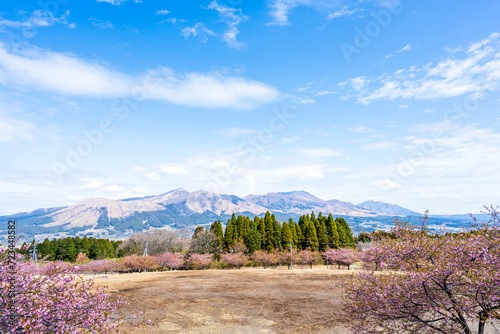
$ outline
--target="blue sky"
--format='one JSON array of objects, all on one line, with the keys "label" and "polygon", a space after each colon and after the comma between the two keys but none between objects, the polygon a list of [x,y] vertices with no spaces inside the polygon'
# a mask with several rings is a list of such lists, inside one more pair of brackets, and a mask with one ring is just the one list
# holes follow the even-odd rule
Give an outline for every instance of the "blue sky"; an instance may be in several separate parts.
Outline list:
[{"label": "blue sky", "polygon": [[500,131],[500,43],[499,2],[435,1],[364,0],[359,1],[257,0],[180,1],[124,0],[77,1],[55,0],[35,2],[4,0],[0,12],[0,151],[0,214],[10,214],[42,207],[65,206],[89,197],[124,198],[162,193],[180,187],[192,191],[200,189],[243,196],[278,191],[305,190],[321,198],[360,202],[371,199],[398,204],[420,212],[429,209],[431,214],[477,212],[488,204],[500,204]]}]

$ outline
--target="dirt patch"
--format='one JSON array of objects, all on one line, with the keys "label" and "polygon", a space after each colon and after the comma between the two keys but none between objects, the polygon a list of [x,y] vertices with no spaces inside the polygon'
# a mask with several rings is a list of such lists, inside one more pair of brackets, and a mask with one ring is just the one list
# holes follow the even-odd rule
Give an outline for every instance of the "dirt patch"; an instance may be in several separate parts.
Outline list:
[{"label": "dirt patch", "polygon": [[96,278],[96,286],[108,286],[110,292],[116,292],[128,298],[131,304],[121,310],[128,312],[137,309],[145,312],[145,318],[152,320],[156,325],[152,327],[136,329],[127,324],[121,327],[123,333],[288,333],[319,333],[346,334],[350,332],[340,323],[338,315],[342,291],[335,283],[353,271],[339,270],[327,270],[323,267],[311,269],[251,269],[229,270],[181,271],[150,273],[118,274],[110,275],[108,279]]}]

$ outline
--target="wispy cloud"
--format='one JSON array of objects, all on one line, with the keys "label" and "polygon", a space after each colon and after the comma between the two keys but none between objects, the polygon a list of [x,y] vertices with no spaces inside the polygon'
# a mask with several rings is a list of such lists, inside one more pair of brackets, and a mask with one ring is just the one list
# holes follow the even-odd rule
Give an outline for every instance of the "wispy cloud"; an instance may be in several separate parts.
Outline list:
[{"label": "wispy cloud", "polygon": [[105,191],[110,192],[122,192],[123,190],[124,189],[117,185],[109,185],[104,188]]},{"label": "wispy cloud", "polygon": [[364,133],[366,134],[374,132],[374,130],[362,125],[359,125],[359,126],[348,128],[347,131],[359,133]]},{"label": "wispy cloud", "polygon": [[225,137],[233,137],[231,138],[237,137],[246,136],[258,133],[258,130],[246,128],[240,128],[234,127],[236,128],[230,128],[220,129],[215,132]]},{"label": "wispy cloud", "polygon": [[109,29],[114,28],[114,25],[109,21],[105,21],[91,17],[88,20],[92,22],[92,25],[97,27],[101,29]]},{"label": "wispy cloud", "polygon": [[291,0],[276,0],[269,4],[270,10],[270,14],[272,18],[271,25],[285,26],[289,24],[288,17],[294,7],[296,7],[299,1]]},{"label": "wispy cloud", "polygon": [[358,102],[366,104],[380,100],[410,99],[429,100],[458,96],[468,94],[479,96],[485,92],[498,90],[500,81],[500,59],[498,55],[500,51],[500,33],[493,33],[486,39],[471,45],[465,52],[462,58],[454,57],[443,60],[436,64],[429,64],[420,67],[414,66],[407,69],[401,69],[392,74],[384,74],[378,77],[372,78],[360,77],[352,78],[338,85],[347,91],[343,98],[355,98]]},{"label": "wispy cloud", "polygon": [[127,1],[128,0],[96,0],[96,2],[101,2],[108,3],[113,5],[117,5],[118,6]]},{"label": "wispy cloud", "polygon": [[158,24],[162,24],[167,22],[173,24],[177,24],[178,22],[183,23],[188,22],[184,19],[174,18],[168,18],[168,19],[160,21],[159,23],[158,21]]},{"label": "wispy cloud", "polygon": [[201,41],[199,42],[206,43],[208,40],[208,36],[217,36],[217,34],[206,27],[203,23],[199,22],[197,22],[194,26],[190,27],[186,27],[182,29],[181,33],[183,37],[187,39],[191,36],[196,37]]},{"label": "wispy cloud", "polygon": [[81,189],[86,190],[94,190],[98,189],[102,187],[103,183],[98,181],[94,181],[87,183],[81,187]]},{"label": "wispy cloud", "polygon": [[329,157],[334,157],[341,156],[342,152],[338,150],[330,148],[305,148],[301,149],[296,150],[300,155],[308,157],[320,158]]},{"label": "wispy cloud", "polygon": [[156,15],[166,15],[170,13],[170,11],[165,9],[161,10],[157,10],[156,12]]},{"label": "wispy cloud", "polygon": [[28,88],[43,91],[49,91],[63,95],[87,97],[115,98],[124,96],[143,86],[144,79],[148,76],[158,84],[152,88],[144,90],[144,99],[157,100],[188,106],[196,107],[248,109],[277,100],[280,92],[268,85],[240,77],[229,76],[218,73],[178,73],[168,68],[159,68],[140,75],[133,76],[116,71],[109,67],[83,60],[73,55],[43,50],[33,47],[10,49],[0,43],[0,84],[13,88]]},{"label": "wispy cloud", "polygon": [[61,24],[65,25],[70,28],[74,28],[77,26],[73,23],[69,23],[67,19],[70,13],[69,9],[62,15],[59,17],[55,17],[53,13],[45,10],[35,10],[28,19],[21,21],[16,21],[8,20],[0,18],[0,27],[8,28],[13,29],[23,29],[23,35],[26,37],[32,37],[36,35],[38,28],[43,28],[52,26],[56,24]]},{"label": "wispy cloud", "polygon": [[397,148],[398,146],[395,142],[387,141],[379,141],[381,142],[376,142],[370,143],[363,145],[363,148],[370,150],[393,150]]},{"label": "wispy cloud", "polygon": [[[302,6],[307,6],[312,8],[323,15],[326,15],[326,18],[331,20],[340,17],[345,17],[352,16],[357,13],[359,13],[358,17],[362,17],[363,8],[359,7],[350,10],[348,6],[343,5],[342,1],[334,0],[268,0],[269,14],[272,19],[269,25],[285,26],[289,24],[289,17],[295,7]],[[395,7],[399,4],[398,0],[379,1],[370,1],[379,7],[390,8]],[[357,4],[359,4],[364,1],[358,1]]]},{"label": "wispy cloud", "polygon": [[356,8],[351,10],[350,11],[346,5],[339,10],[332,12],[328,14],[328,19],[334,19],[336,18],[345,16],[346,17],[351,16],[357,12],[361,12],[363,10],[359,8]]},{"label": "wispy cloud", "polygon": [[288,138],[289,137],[281,138],[280,141],[282,143],[289,143],[294,142],[301,139],[301,137],[296,136],[292,137]]},{"label": "wispy cloud", "polygon": [[180,176],[189,175],[190,173],[191,172],[187,169],[183,167],[177,166],[166,166],[161,169],[161,173],[169,175]]},{"label": "wispy cloud", "polygon": [[408,51],[412,50],[412,48],[411,44],[407,44],[407,45],[400,49],[396,51],[391,54],[386,55],[385,58],[386,59],[388,59],[392,57],[396,54],[397,54]]},{"label": "wispy cloud", "polygon": [[207,7],[216,11],[223,22],[227,25],[227,29],[223,34],[223,39],[229,47],[238,49],[244,46],[245,44],[237,40],[237,36],[239,33],[239,29],[238,27],[240,24],[248,19],[248,17],[242,14],[242,10],[218,4],[215,0],[210,3],[211,4]]},{"label": "wispy cloud", "polygon": [[31,140],[35,138],[34,134],[38,132],[36,125],[30,122],[16,118],[11,116],[5,115],[0,114],[0,143],[11,143],[16,142],[22,140]]}]

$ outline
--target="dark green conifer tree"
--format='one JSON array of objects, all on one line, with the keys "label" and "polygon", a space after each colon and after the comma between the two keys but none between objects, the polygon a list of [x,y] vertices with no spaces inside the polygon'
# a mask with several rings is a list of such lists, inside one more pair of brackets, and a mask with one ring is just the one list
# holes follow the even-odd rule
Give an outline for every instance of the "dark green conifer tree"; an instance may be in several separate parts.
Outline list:
[{"label": "dark green conifer tree", "polygon": [[230,250],[231,247],[234,243],[234,226],[231,221],[232,220],[228,220],[225,230],[224,237],[224,243],[223,247],[226,252]]},{"label": "dark green conifer tree", "polygon": [[282,249],[288,249],[291,243],[293,244],[293,238],[290,226],[287,222],[284,222],[282,228]]},{"label": "dark green conifer tree", "polygon": [[210,229],[218,238],[218,242],[217,246],[220,247],[224,246],[223,245],[224,237],[223,232],[222,225],[220,220],[216,220],[211,226]]},{"label": "dark green conifer tree", "polygon": [[275,218],[273,214],[272,218],[274,218],[273,222],[274,226],[274,248],[280,250],[282,249],[282,227],[280,223]]},{"label": "dark green conifer tree", "polygon": [[336,220],[342,227],[344,229],[345,233],[345,246],[343,247],[355,247],[354,239],[352,233],[352,232],[349,226],[345,220],[345,219],[341,217],[337,217]]},{"label": "dark green conifer tree", "polygon": [[295,223],[292,218],[290,218],[288,223],[292,236],[292,244],[293,248],[295,248],[297,247],[297,243],[298,239],[296,227]]},{"label": "dark green conifer tree", "polygon": [[76,258],[77,254],[74,242],[73,242],[72,238],[67,238],[65,244],[66,242],[66,252],[64,258],[65,262],[66,261],[74,262]]},{"label": "dark green conifer tree", "polygon": [[270,252],[274,250],[274,223],[271,217],[271,215],[268,210],[265,215],[264,219],[265,225],[265,250]]},{"label": "dark green conifer tree", "polygon": [[329,214],[326,225],[327,230],[327,234],[329,242],[329,247],[332,248],[339,248],[339,234],[337,230],[337,226],[331,214]]},{"label": "dark green conifer tree", "polygon": [[305,238],[301,228],[300,224],[298,224],[294,227],[296,228],[297,236],[297,248],[300,249],[306,249],[303,247],[303,243],[304,239]]},{"label": "dark green conifer tree", "polygon": [[250,254],[257,250],[260,250],[261,246],[260,234],[254,221],[250,221],[249,224],[249,230],[244,240],[245,244],[247,247],[248,251]]},{"label": "dark green conifer tree", "polygon": [[320,217],[314,220],[317,233],[319,251],[323,252],[327,250],[328,248],[329,243],[328,238],[326,232],[326,227],[320,213]]}]

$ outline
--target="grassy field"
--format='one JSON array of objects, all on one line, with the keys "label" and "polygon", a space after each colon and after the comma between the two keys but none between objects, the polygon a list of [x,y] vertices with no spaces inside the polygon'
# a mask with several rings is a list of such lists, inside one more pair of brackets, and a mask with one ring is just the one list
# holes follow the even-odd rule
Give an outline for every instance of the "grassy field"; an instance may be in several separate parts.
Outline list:
[{"label": "grassy field", "polygon": [[286,333],[323,333],[346,334],[350,332],[341,324],[338,314],[340,306],[342,290],[334,284],[353,271],[328,269],[319,266],[312,269],[252,269],[158,272],[109,275],[108,279],[96,278],[96,286],[108,286],[110,292],[116,292],[128,298],[132,305],[122,308],[126,313],[135,309],[145,311],[145,319],[150,319],[157,325],[137,329],[127,324],[122,327],[122,333]]}]

